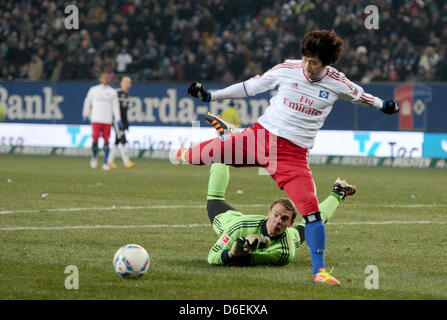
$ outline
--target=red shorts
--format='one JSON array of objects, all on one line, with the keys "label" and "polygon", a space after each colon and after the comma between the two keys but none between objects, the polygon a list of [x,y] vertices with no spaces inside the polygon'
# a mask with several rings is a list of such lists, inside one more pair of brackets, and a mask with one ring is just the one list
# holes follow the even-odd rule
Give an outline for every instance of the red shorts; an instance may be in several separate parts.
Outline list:
[{"label": "red shorts", "polygon": [[93,122],[91,123],[92,129],[92,134],[93,142],[97,142],[100,136],[102,136],[104,140],[104,141],[108,143],[110,137],[111,131],[111,124]]},{"label": "red shorts", "polygon": [[294,203],[299,212],[304,216],[319,210],[318,201],[316,194],[316,188],[308,162],[308,156],[309,150],[298,146],[286,139],[277,136],[271,133],[258,123],[248,128],[241,133],[233,134],[227,140],[223,141],[219,138],[212,139],[204,142],[189,149],[185,156],[189,163],[201,165],[215,163],[224,163],[237,167],[249,167],[253,166],[264,167],[275,181],[281,190],[282,188]]}]

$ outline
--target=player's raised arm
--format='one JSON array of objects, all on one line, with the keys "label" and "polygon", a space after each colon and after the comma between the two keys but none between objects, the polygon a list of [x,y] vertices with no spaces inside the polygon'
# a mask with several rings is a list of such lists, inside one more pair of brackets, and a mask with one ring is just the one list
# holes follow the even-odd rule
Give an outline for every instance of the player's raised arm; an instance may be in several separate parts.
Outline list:
[{"label": "player's raised arm", "polygon": [[287,64],[288,67],[292,63],[285,63],[276,66],[261,75],[257,75],[245,81],[231,85],[223,89],[214,91],[207,91],[201,83],[193,82],[188,89],[188,94],[200,99],[205,102],[215,101],[227,99],[237,99],[255,95],[275,88],[279,83],[280,79],[279,75],[283,71],[281,66]]},{"label": "player's raised arm", "polygon": [[394,100],[385,100],[385,101],[380,98],[368,93],[366,93],[362,87],[352,82],[345,78],[343,74],[337,76],[342,78],[339,79],[344,79],[345,84],[343,93],[338,96],[342,99],[349,101],[355,104],[358,104],[363,106],[372,107],[383,112],[387,114],[393,114],[398,112],[399,108],[397,104]]}]

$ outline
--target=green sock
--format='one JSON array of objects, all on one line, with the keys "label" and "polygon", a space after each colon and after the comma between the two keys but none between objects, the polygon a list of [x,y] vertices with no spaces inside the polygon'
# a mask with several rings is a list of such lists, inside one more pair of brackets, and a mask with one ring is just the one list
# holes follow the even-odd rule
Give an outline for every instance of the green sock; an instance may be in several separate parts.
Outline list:
[{"label": "green sock", "polygon": [[340,196],[334,193],[331,193],[319,206],[322,218],[324,223],[326,223],[332,217],[340,202]]},{"label": "green sock", "polygon": [[229,166],[225,164],[217,163],[211,164],[210,173],[208,187],[207,200],[225,200],[225,193],[229,180]]},{"label": "green sock", "polygon": [[[319,208],[320,210],[323,223],[326,223],[333,215],[339,204],[340,200],[340,196],[334,193],[331,193],[323,202],[319,204]],[[305,226],[305,221],[303,218],[298,225],[300,225]]]}]

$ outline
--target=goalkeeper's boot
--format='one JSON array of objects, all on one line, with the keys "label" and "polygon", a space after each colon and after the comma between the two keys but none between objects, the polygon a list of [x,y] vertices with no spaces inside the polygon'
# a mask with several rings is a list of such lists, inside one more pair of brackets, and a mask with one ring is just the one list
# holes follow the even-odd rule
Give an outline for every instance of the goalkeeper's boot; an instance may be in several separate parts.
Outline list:
[{"label": "goalkeeper's boot", "polygon": [[220,140],[224,140],[228,139],[231,133],[238,133],[243,131],[239,128],[238,128],[233,124],[224,120],[219,116],[210,112],[209,112],[203,117],[216,129],[218,136],[222,139]]},{"label": "goalkeeper's boot", "polygon": [[90,165],[92,169],[93,167],[93,169],[97,167],[97,159],[96,157],[92,157],[90,161]]},{"label": "goalkeeper's boot", "polygon": [[108,164],[104,163],[102,166],[102,169],[107,171],[111,169],[110,168]]},{"label": "goalkeeper's boot", "polygon": [[124,164],[124,168],[128,169],[132,168],[136,166],[136,163],[131,161],[128,162]]},{"label": "goalkeeper's boot", "polygon": [[350,196],[355,194],[356,190],[355,186],[350,184],[345,180],[343,179],[337,178],[334,184],[334,187],[332,191],[333,192],[339,195],[341,200],[344,200],[346,196]]},{"label": "goalkeeper's boot", "polygon": [[322,268],[320,268],[318,273],[314,275],[313,279],[311,279],[315,282],[318,282],[328,284],[340,285],[340,281],[339,281],[331,274],[332,270],[329,272]]}]

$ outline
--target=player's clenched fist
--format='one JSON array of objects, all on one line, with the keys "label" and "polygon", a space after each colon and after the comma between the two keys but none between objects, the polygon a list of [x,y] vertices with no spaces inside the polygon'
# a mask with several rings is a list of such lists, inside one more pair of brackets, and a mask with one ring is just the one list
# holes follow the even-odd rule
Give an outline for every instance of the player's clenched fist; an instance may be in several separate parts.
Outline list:
[{"label": "player's clenched fist", "polygon": [[211,98],[211,94],[205,90],[202,84],[197,82],[193,82],[189,87],[187,92],[192,96],[200,99],[205,102],[209,102]]},{"label": "player's clenched fist", "polygon": [[399,110],[399,108],[396,102],[392,100],[387,100],[383,102],[383,105],[381,111],[387,114],[393,114],[398,112]]}]

